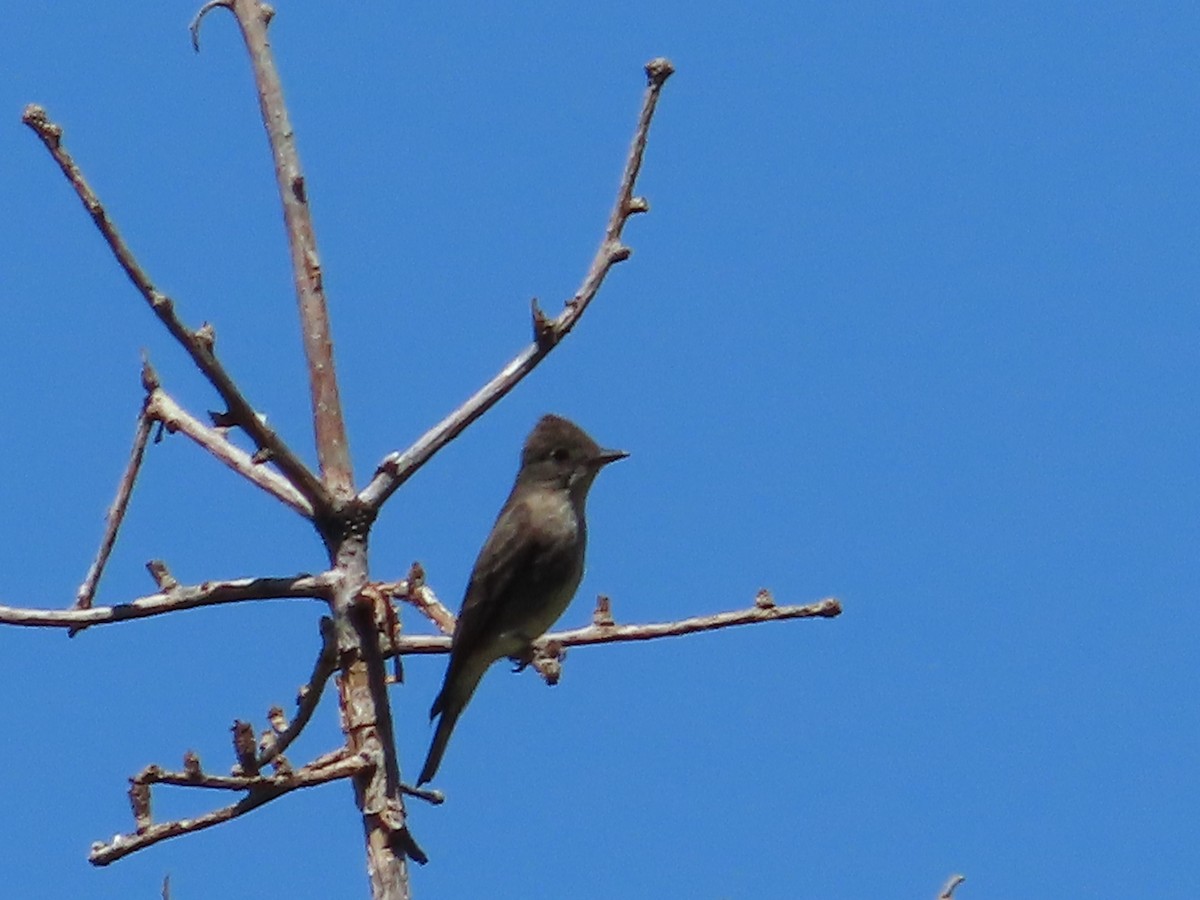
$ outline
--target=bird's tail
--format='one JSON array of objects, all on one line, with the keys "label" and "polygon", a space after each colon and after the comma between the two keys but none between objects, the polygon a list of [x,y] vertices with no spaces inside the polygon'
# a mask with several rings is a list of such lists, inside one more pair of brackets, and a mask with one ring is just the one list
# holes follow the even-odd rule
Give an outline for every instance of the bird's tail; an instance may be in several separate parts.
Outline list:
[{"label": "bird's tail", "polygon": [[448,672],[446,680],[431,709],[431,719],[440,715],[433,740],[417,783],[421,785],[433,780],[439,767],[451,735],[459,717],[473,694],[488,666],[469,665],[455,672]]}]

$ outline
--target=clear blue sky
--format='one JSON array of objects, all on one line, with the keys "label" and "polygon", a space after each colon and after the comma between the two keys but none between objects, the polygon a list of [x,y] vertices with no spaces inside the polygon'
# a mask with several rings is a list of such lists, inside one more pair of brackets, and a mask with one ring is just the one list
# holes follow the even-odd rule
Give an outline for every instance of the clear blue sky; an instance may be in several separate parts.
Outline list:
[{"label": "clear blue sky", "polygon": [[[553,309],[576,288],[601,234],[642,93],[644,61],[665,54],[677,64],[655,123],[641,189],[653,207],[626,232],[633,249],[570,339],[522,386],[395,496],[373,534],[374,574],[395,579],[419,558],[440,595],[456,608],[473,558],[510,484],[520,439],[542,411],[563,412],[632,458],[603,473],[592,495],[589,573],[564,625],[584,624],[597,591],[611,595],[619,621],[649,621],[748,605],[761,585],[785,603],[842,597],[841,619],[772,625],[649,644],[575,650],[558,687],[494,671],[463,719],[437,783],[451,798],[443,808],[412,806],[413,827],[433,862],[413,875],[417,897],[931,898],[952,871],[967,874],[960,898],[1199,896],[1200,715],[1197,711],[1200,273],[1200,10],[1169,4],[693,4],[317,4],[280,0],[272,32],[313,200],[359,482],[468,395],[527,342],[529,296]],[[92,557],[140,405],[138,353],[147,347],[170,392],[197,414],[217,404],[121,274],[57,169],[18,119],[27,101],[44,103],[145,266],[193,325],[213,321],[221,355],[271,421],[311,459],[306,391],[278,203],[246,61],[231,18],[212,15],[197,58],[185,31],[197,2],[12,4],[0,35],[0,298],[2,302],[0,603],[65,607]],[[0,631],[0,883],[11,898],[149,898],[170,872],[176,897],[366,896],[360,825],[345,783],[291,797],[220,829],[168,843],[99,871],[86,864],[88,843],[131,828],[124,779],[150,761],[174,766],[189,747],[215,770],[229,766],[229,724],[290,703],[316,652],[319,604],[283,602],[200,611],[82,633]],[[322,550],[301,521],[177,437],[154,447],[98,602],[115,603],[150,591],[143,562],[162,556],[183,582],[320,569]],[[414,773],[430,737],[426,716],[444,661],[411,659],[408,684],[393,695],[403,767]],[[293,757],[299,763],[339,743],[334,705],[325,704]],[[161,817],[201,812],[220,797],[158,792]]]}]

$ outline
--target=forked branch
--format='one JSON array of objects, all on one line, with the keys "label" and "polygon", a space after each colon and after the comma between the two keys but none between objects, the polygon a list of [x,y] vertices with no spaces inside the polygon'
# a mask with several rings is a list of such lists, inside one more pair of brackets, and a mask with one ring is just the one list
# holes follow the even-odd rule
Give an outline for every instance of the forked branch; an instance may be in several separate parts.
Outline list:
[{"label": "forked branch", "polygon": [[[97,866],[107,865],[141,849],[170,838],[206,829],[241,816],[292,791],[351,777],[375,765],[375,761],[364,755],[347,755],[344,749],[302,768],[268,776],[208,776],[200,771],[198,762],[185,772],[165,772],[152,765],[131,779],[130,797],[139,830],[131,834],[117,835],[108,842],[98,842],[92,845],[88,861]],[[149,787],[155,783],[233,790],[245,790],[248,794],[236,803],[197,817],[155,824],[151,824]]]},{"label": "forked branch", "polygon": [[72,186],[85,208],[89,212],[117,261],[162,323],[183,347],[226,404],[230,419],[243,429],[314,508],[321,509],[328,507],[328,495],[320,481],[253,408],[214,353],[215,338],[211,327],[203,327],[194,331],[185,326],[176,313],[172,299],[157,289],[124,241],[103,205],[62,143],[63,129],[49,120],[45,110],[32,103],[24,111],[23,120],[38,136]]}]

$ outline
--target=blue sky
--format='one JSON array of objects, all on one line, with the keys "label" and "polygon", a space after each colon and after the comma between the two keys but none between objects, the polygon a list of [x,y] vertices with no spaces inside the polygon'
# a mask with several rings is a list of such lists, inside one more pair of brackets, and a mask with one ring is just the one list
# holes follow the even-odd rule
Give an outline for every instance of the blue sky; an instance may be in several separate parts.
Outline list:
[{"label": "blue sky", "polygon": [[[588,576],[563,625],[586,623],[596,592],[610,594],[618,621],[654,621],[748,605],[762,585],[788,604],[840,596],[843,617],[571,652],[558,688],[496,669],[464,716],[438,779],[448,804],[412,807],[413,827],[433,862],[413,875],[417,897],[932,897],[952,871],[968,875],[959,898],[1200,896],[1195,837],[1200,799],[1200,716],[1197,712],[1198,451],[1200,11],[1168,4],[607,4],[603,11],[570,4],[278,4],[272,36],[310,185],[358,480],[455,406],[526,344],[530,296],[555,310],[582,278],[608,214],[651,56],[674,60],[639,187],[653,208],[626,230],[633,257],[618,267],[574,334],[516,391],[393,497],[372,537],[374,574],[399,578],[419,558],[441,598],[456,608],[473,559],[510,484],[520,441],[541,412],[560,411],[632,457],[602,474],[592,494]],[[65,607],[89,564],[132,435],[144,347],[173,395],[198,414],[216,401],[132,290],[44,150],[19,122],[25,103],[42,102],[147,269],[193,325],[213,321],[222,358],[290,443],[312,458],[304,376],[280,214],[246,62],[230,18],[213,15],[197,58],[185,32],[195,4],[58,2],[10,9],[0,41],[1,458],[0,603]],[[228,725],[290,702],[317,652],[317,603],[282,602],[200,611],[82,633],[1,631],[0,875],[8,897],[152,898],[168,872],[177,897],[366,896],[360,826],[346,784],[301,793],[216,830],[170,842],[99,871],[86,864],[89,842],[131,829],[124,779],[150,761],[173,766],[190,747],[215,771],[230,765]],[[98,602],[115,603],[150,591],[144,561],[161,556],[183,582],[320,569],[322,550],[304,523],[177,437],[153,447]],[[414,658],[393,698],[404,771],[420,765],[443,660]],[[293,756],[298,763],[339,743],[334,706],[324,705]],[[160,817],[201,813],[215,798],[159,791]]]}]

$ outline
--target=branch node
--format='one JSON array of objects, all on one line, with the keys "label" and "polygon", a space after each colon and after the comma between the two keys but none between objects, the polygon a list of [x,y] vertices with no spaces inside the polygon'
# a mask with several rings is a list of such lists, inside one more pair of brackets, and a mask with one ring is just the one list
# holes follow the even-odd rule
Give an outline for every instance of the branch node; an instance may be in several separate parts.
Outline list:
[{"label": "branch node", "polygon": [[187,777],[194,780],[198,780],[203,777],[203,773],[201,761],[197,753],[191,749],[185,752],[183,760],[183,771]]},{"label": "branch node", "polygon": [[146,563],[146,567],[161,593],[167,594],[179,587],[178,581],[173,577],[164,561],[160,559],[152,559]]},{"label": "branch node", "polygon": [[628,246],[617,242],[612,245],[609,250],[609,257],[613,263],[621,262],[629,258],[632,254],[632,249]]},{"label": "branch node", "polygon": [[755,596],[755,606],[760,609],[769,609],[775,607],[776,603],[770,590],[766,588],[760,588]]},{"label": "branch node", "polygon": [[627,206],[626,211],[628,215],[647,213],[650,211],[650,203],[643,197],[640,196],[631,198]]},{"label": "branch node", "polygon": [[148,394],[160,387],[160,381],[156,371],[150,362],[147,351],[143,349],[142,354],[141,383],[144,389]]},{"label": "branch node", "polygon": [[546,316],[539,306],[538,300],[535,296],[531,301],[531,307],[533,334],[534,341],[541,350],[549,350],[557,341],[557,328],[554,320]]},{"label": "branch node", "polygon": [[608,596],[602,594],[597,596],[597,601],[592,620],[594,626],[601,627],[615,627],[615,622],[611,610],[611,602]]},{"label": "branch node", "polygon": [[197,329],[193,333],[193,337],[203,350],[207,352],[210,356],[214,354],[214,350],[216,337],[215,328],[212,324],[206,321]]},{"label": "branch node", "polygon": [[236,719],[232,727],[234,752],[238,763],[234,773],[253,777],[259,773],[259,768],[256,755],[257,746],[253,726],[249,723]]}]

